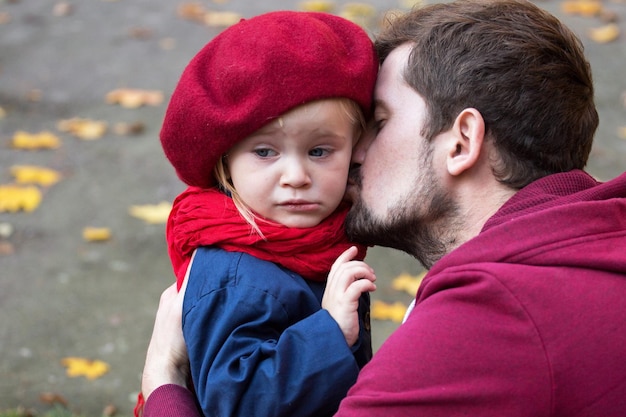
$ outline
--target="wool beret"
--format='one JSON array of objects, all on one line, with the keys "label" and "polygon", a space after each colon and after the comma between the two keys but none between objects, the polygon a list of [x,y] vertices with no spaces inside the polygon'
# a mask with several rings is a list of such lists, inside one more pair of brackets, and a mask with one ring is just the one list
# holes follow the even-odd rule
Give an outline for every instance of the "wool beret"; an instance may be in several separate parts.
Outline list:
[{"label": "wool beret", "polygon": [[232,146],[292,108],[314,100],[343,97],[351,99],[358,103],[366,115],[370,113],[373,90],[379,65],[371,40],[365,31],[353,22],[331,14],[315,12],[277,11],[245,19],[223,31],[201,49],[185,68],[169,102],[160,134],[161,141],[165,154],[182,180],[189,185],[204,187],[215,185],[213,170],[216,163]]}]

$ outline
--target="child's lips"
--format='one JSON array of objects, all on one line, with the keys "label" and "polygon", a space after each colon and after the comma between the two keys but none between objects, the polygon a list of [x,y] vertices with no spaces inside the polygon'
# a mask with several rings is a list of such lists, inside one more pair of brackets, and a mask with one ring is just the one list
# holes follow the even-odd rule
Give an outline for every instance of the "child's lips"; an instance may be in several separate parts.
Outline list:
[{"label": "child's lips", "polygon": [[297,211],[301,212],[312,211],[316,210],[320,207],[318,203],[304,200],[289,200],[279,204],[280,206],[287,209],[291,211]]}]

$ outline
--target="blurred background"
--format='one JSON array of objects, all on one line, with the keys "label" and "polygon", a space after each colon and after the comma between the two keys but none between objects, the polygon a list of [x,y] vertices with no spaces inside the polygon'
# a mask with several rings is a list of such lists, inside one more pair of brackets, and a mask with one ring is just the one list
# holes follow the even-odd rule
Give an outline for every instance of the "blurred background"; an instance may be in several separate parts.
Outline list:
[{"label": "blurred background", "polygon": [[[166,0],[0,0],[0,411],[18,408],[42,412],[57,404],[85,416],[131,415],[140,382],[140,374],[159,296],[173,279],[164,239],[164,221],[170,201],[185,188],[161,152],[158,136],[167,101],[185,65],[205,43],[236,20],[274,10],[322,10],[348,17],[365,27],[374,38],[388,10],[401,12],[415,5],[416,1],[372,0],[358,3],[341,1],[241,0],[205,0],[190,2]],[[593,69],[601,123],[588,167],[591,174],[604,181],[626,171],[626,39],[623,34],[626,0],[544,1],[536,3],[557,15],[581,37]],[[372,297],[380,303],[373,320],[375,350],[398,325],[398,317],[409,302],[423,270],[416,260],[396,251],[374,247],[366,259],[377,271],[378,290]]]}]

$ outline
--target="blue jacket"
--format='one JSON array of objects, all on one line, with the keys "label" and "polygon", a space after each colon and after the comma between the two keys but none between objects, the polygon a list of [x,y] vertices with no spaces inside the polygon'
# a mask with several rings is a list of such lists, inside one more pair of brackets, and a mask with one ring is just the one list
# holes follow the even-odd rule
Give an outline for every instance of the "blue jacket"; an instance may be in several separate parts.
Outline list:
[{"label": "blue jacket", "polygon": [[192,377],[199,403],[205,416],[244,417],[261,416],[284,416],[295,417],[332,415],[356,379],[360,369],[372,356],[369,320],[369,293],[361,297],[359,312],[361,328],[359,341],[350,349],[337,324],[327,311],[321,309],[321,300],[325,284],[305,280],[300,276],[273,263],[260,260],[244,253],[229,252],[213,247],[202,247],[197,250],[191,269],[183,307],[183,331],[189,354]]}]

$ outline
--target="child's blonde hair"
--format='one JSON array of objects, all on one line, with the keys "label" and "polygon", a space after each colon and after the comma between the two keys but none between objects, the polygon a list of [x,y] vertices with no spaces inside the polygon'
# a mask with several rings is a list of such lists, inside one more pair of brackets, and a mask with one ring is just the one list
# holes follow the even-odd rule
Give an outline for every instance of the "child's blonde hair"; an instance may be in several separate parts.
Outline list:
[{"label": "child's blonde hair", "polygon": [[[265,238],[256,221],[258,217],[243,201],[236,190],[231,181],[227,170],[226,155],[224,155],[216,163],[213,174],[217,182],[220,189],[231,196],[236,207],[241,215],[251,227],[251,233],[255,232],[263,238]],[[340,109],[348,118],[354,127],[353,146],[357,143],[358,139],[365,129],[366,125],[366,121],[363,113],[360,107],[355,101],[345,98],[332,99],[339,105]]]}]

